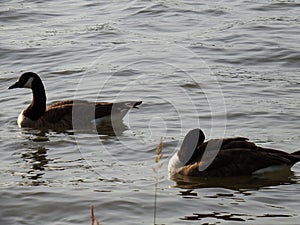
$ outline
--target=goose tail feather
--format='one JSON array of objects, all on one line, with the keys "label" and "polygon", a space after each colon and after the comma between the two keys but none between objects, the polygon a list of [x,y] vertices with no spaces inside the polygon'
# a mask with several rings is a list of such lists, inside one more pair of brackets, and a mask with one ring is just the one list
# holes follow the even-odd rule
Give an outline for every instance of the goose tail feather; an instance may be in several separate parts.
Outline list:
[{"label": "goose tail feather", "polygon": [[138,106],[142,104],[142,101],[132,101],[134,102],[129,102],[129,105],[133,105],[130,107],[134,108],[138,108]]}]

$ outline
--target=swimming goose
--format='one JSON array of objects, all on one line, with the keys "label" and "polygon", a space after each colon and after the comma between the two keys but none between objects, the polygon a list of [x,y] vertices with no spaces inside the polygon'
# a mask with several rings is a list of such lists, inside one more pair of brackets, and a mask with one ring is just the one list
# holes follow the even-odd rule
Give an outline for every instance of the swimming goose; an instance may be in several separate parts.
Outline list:
[{"label": "swimming goose", "polygon": [[16,83],[9,87],[8,89],[21,88],[28,88],[32,90],[33,96],[32,103],[24,110],[20,114],[17,121],[19,127],[45,128],[48,129],[73,129],[76,125],[76,128],[83,127],[89,127],[94,123],[98,125],[105,121],[121,120],[131,108],[135,108],[143,102],[141,101],[132,101],[115,103],[103,102],[90,102],[82,100],[67,100],[58,102],[46,107],[46,95],[43,83],[39,76],[35,73],[31,72],[26,72],[21,75]]},{"label": "swimming goose", "polygon": [[214,139],[204,142],[205,136],[201,129],[193,129],[186,135],[180,148],[171,158],[169,162],[168,169],[170,177],[177,175],[180,175],[194,177],[214,177],[239,176],[257,174],[262,174],[268,172],[272,172],[286,168],[290,169],[294,164],[300,161],[300,151],[295,152],[290,154],[282,151],[273,149],[260,147],[246,138],[242,137],[219,139]]}]

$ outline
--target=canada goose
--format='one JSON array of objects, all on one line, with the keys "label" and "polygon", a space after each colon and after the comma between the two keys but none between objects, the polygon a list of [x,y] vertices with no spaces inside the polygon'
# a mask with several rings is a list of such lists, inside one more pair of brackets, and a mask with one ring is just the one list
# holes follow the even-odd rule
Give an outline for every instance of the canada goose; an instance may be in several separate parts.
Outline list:
[{"label": "canada goose", "polygon": [[194,177],[214,177],[237,176],[260,174],[267,172],[271,172],[285,168],[289,169],[300,160],[300,150],[291,154],[278,150],[256,146],[254,142],[249,142],[247,138],[241,137],[222,139],[214,139],[204,142],[205,136],[203,132],[199,129],[193,129],[186,135],[180,148],[172,157],[169,162],[168,169],[170,176],[180,175]]},{"label": "canada goose", "polygon": [[38,75],[32,72],[26,72],[21,75],[16,83],[9,87],[8,89],[21,88],[31,88],[33,95],[32,103],[24,110],[20,114],[17,121],[19,127],[45,128],[48,129],[69,129],[85,127],[90,127],[94,122],[97,125],[104,121],[121,120],[131,108],[135,108],[143,102],[141,101],[132,101],[115,103],[103,102],[90,102],[82,100],[70,100],[60,101],[46,107],[46,95],[43,83]]}]

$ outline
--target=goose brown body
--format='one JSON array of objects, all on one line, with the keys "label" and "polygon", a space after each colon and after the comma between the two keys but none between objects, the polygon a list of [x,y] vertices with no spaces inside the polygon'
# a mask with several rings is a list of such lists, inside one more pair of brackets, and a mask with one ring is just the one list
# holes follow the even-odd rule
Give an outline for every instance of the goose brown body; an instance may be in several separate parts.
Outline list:
[{"label": "goose brown body", "polygon": [[194,129],[187,134],[179,151],[170,159],[169,166],[169,171],[170,175],[177,175],[175,174],[194,177],[213,177],[236,176],[241,176],[270,172],[284,168],[290,168],[300,160],[300,151],[289,153],[279,150],[260,147],[254,143],[249,141],[248,138],[241,137],[222,139],[215,139],[204,142],[205,137],[203,133],[200,129]]},{"label": "goose brown body", "polygon": [[18,123],[19,127],[28,127],[54,129],[73,129],[74,127],[79,128],[91,128],[94,124],[98,125],[105,121],[120,120],[124,117],[131,108],[135,108],[143,102],[139,101],[131,101],[114,103],[108,102],[90,102],[82,100],[68,100],[60,101],[46,107],[46,96],[44,86],[40,78],[36,73],[28,72],[21,75],[19,79],[16,83],[9,87],[9,89],[18,88],[28,88],[32,89],[33,96],[32,103],[23,111],[21,113],[18,118]]}]

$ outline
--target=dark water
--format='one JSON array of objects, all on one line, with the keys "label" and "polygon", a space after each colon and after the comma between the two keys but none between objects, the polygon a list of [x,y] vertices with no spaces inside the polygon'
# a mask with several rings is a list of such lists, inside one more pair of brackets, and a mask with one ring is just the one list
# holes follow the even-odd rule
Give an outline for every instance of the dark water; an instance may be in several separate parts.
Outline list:
[{"label": "dark water", "polygon": [[[94,205],[96,218],[105,224],[299,224],[300,165],[295,165],[291,172],[261,178],[247,177],[224,179],[169,180],[167,172],[168,159],[174,152],[187,131],[200,126],[208,138],[228,136],[246,136],[260,145],[281,149],[292,152],[300,148],[299,122],[300,90],[299,1],[224,1],[220,2],[162,1],[42,1],[1,1],[0,6],[0,58],[0,103],[2,107],[0,124],[1,192],[0,224],[90,224],[90,206]],[[117,125],[114,132],[103,128],[101,134],[73,132],[59,133],[17,128],[16,123],[17,115],[30,103],[31,93],[27,90],[6,90],[24,70],[39,73],[45,84],[49,103],[59,99],[77,98],[98,101],[143,100],[143,106],[131,111],[122,124]],[[162,168],[154,162],[155,150],[161,136],[164,142],[163,149]]]}]

